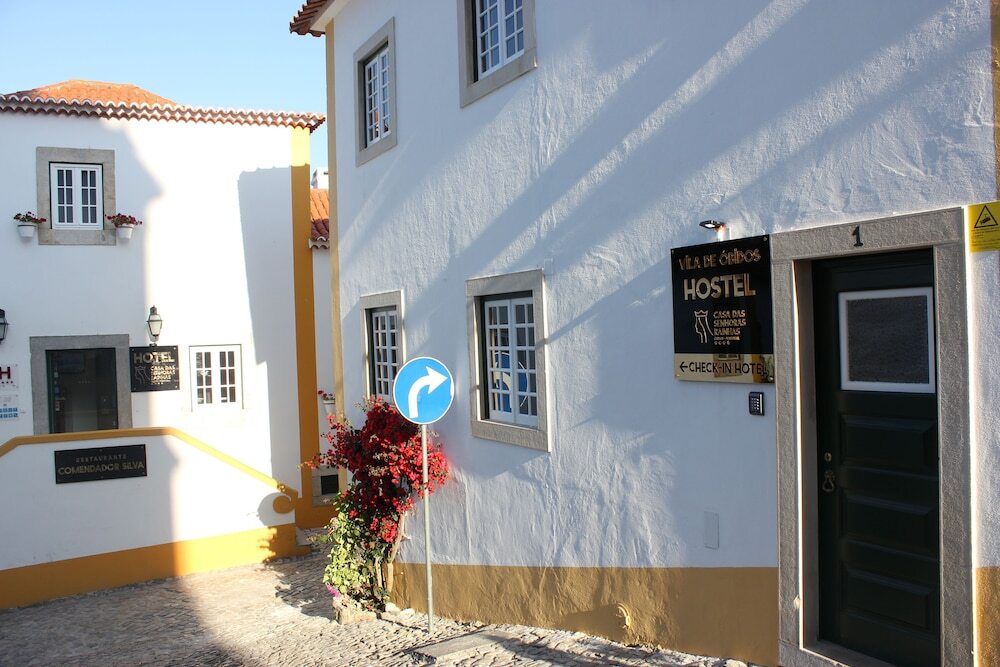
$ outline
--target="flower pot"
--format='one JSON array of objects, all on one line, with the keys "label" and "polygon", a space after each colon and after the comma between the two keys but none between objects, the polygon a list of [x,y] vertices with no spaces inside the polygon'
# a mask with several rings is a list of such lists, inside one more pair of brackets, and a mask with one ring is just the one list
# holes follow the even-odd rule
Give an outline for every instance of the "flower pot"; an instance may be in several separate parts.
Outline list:
[{"label": "flower pot", "polygon": [[36,225],[31,223],[26,223],[22,224],[17,224],[19,235],[24,238],[30,238],[34,237],[36,230]]},{"label": "flower pot", "polygon": [[335,399],[322,399],[324,409],[327,415],[331,415],[331,416],[335,414]]},{"label": "flower pot", "polygon": [[118,238],[127,240],[131,238],[134,229],[134,225],[124,224],[116,227],[116,231]]}]

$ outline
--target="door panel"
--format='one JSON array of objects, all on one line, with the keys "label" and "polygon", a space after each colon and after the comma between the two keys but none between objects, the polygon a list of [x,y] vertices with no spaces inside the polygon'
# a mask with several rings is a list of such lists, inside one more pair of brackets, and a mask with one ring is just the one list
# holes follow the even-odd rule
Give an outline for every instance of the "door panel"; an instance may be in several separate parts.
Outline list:
[{"label": "door panel", "polygon": [[937,406],[933,330],[933,270],[930,250],[817,262],[813,265],[816,343],[819,576],[820,638],[898,665],[930,666],[940,664],[940,588]]}]

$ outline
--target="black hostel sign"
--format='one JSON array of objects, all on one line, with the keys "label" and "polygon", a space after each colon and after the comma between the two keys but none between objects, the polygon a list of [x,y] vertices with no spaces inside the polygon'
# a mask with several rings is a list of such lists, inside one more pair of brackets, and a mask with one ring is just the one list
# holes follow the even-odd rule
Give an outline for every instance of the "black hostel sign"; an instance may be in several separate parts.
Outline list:
[{"label": "black hostel sign", "polygon": [[679,380],[753,383],[770,383],[774,382],[773,330],[769,236],[747,238],[671,249],[674,335],[674,374]]}]

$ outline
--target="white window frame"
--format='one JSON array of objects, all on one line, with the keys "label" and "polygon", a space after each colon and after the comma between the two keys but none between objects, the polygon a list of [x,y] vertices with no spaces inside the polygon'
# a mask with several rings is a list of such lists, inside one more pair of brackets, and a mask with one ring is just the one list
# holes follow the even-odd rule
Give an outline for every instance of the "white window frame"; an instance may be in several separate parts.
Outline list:
[{"label": "white window frame", "polygon": [[[544,276],[541,269],[472,279],[466,282],[466,289],[470,366],[470,405],[471,429],[473,436],[543,451],[550,451],[547,402],[545,301]],[[509,355],[509,367],[518,363],[518,352],[534,351],[535,367],[524,372],[525,386],[521,387],[518,379],[509,375],[505,384],[512,389],[511,411],[497,410],[496,398],[500,395],[491,379],[503,374],[503,362],[492,363],[490,358],[505,354]],[[492,345],[487,310],[490,305],[509,307],[508,330],[510,335],[507,347]],[[534,347],[526,335],[523,344],[518,344],[516,313],[517,305],[530,305],[533,312]],[[520,414],[521,398],[535,398],[536,415]],[[535,391],[530,393],[530,375],[534,373]]]},{"label": "white window frame", "polygon": [[[243,404],[242,358],[241,345],[205,345],[189,347],[189,372],[192,410],[222,410],[241,409]],[[232,366],[223,366],[220,362],[219,354],[232,353]],[[199,361],[199,355],[208,354],[209,365],[205,366]],[[232,391],[220,393],[224,387]],[[224,370],[228,372],[227,377],[223,377]],[[228,382],[220,382],[223,378]]]},{"label": "white window frame", "polygon": [[[117,245],[117,237],[113,225],[104,217],[107,211],[116,211],[115,165],[115,152],[111,150],[50,147],[38,146],[36,150],[36,194],[38,214],[50,222],[38,227],[37,241],[39,245]],[[74,212],[74,224],[58,223],[56,166],[84,168],[99,168],[99,181],[97,189],[97,224],[84,224],[77,222],[82,219],[78,211]],[[79,196],[74,196],[74,203],[80,201]]]},{"label": "white window frame", "polygon": [[[475,0],[475,22],[477,79],[482,79],[523,54],[525,32],[523,23],[524,19],[523,0]],[[490,64],[485,66],[484,60],[490,60]]]},{"label": "white window frame", "polygon": [[[464,107],[485,96],[537,67],[537,56],[535,22],[535,0],[457,0],[458,23],[460,106]],[[486,19],[486,51],[499,46],[499,60],[485,68],[482,65],[484,25],[480,19]],[[522,45],[521,49],[509,54],[506,49],[507,39],[520,37]],[[521,2],[520,7],[506,7],[510,3]],[[514,24],[512,29],[506,19],[512,19]],[[489,34],[493,28],[497,29],[495,35]]]},{"label": "white window frame", "polygon": [[[50,163],[50,192],[52,212],[52,228],[75,229],[102,229],[104,219],[103,196],[103,169],[101,164]],[[93,176],[93,183],[86,185],[84,184],[85,176]],[[83,221],[88,210],[92,219],[90,222]],[[60,183],[63,174],[69,177]]]},{"label": "white window frame", "polygon": [[396,80],[394,19],[390,19],[354,53],[355,68],[356,112],[356,166],[361,166],[396,145],[398,133],[398,120],[396,100]]},{"label": "white window frame", "polygon": [[483,313],[483,357],[486,400],[486,413],[489,420],[530,427],[537,427],[537,370],[536,343],[537,339],[534,315],[533,299],[530,293],[526,296],[494,297],[481,297],[480,302]]},{"label": "white window frame", "polygon": [[[406,358],[405,353],[403,295],[401,290],[362,296],[360,300],[363,354],[363,366],[365,395],[371,397],[379,396],[392,403],[392,385],[396,374]],[[382,338],[374,320],[384,318],[389,313],[395,313],[395,347],[391,340],[392,331],[387,327],[383,334],[389,338]],[[391,359],[394,346],[396,362],[393,367]],[[380,358],[380,352],[384,353],[385,358]]]},{"label": "white window frame", "polygon": [[390,80],[388,62],[389,50],[387,45],[376,53],[364,63],[364,93],[366,146],[370,146],[391,134],[392,118],[389,111],[389,96],[388,91]]}]

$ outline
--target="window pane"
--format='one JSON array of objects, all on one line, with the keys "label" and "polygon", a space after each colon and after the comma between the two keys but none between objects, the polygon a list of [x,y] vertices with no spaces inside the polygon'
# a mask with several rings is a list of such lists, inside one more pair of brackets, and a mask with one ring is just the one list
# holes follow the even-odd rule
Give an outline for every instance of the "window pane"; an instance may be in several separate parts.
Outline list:
[{"label": "window pane", "polygon": [[367,60],[364,65],[365,87],[365,128],[366,144],[372,144],[379,140],[389,131],[391,122],[389,115],[389,71],[388,48],[387,46]]},{"label": "window pane", "polygon": [[848,325],[847,338],[849,379],[859,381],[927,383],[929,379],[927,318],[927,298],[914,296],[884,299],[856,299],[848,302]]},{"label": "window pane", "polygon": [[398,369],[398,360],[399,354],[397,345],[398,335],[397,324],[399,315],[395,309],[369,310],[368,319],[370,334],[370,346],[368,351],[371,367],[371,393],[391,401],[392,384]]},{"label": "window pane", "polygon": [[932,293],[930,287],[845,293],[840,295],[842,384],[845,389],[885,391],[934,391],[934,357],[932,319]]},{"label": "window pane", "polygon": [[240,382],[240,346],[212,346],[196,349],[191,347],[192,383],[192,400],[195,405],[216,405],[221,410],[224,406],[239,405],[241,401]]},{"label": "window pane", "polygon": [[118,428],[118,401],[115,350],[111,348],[52,350],[46,351],[46,365],[48,385],[48,399],[50,432],[57,433],[114,429]]},{"label": "window pane", "polygon": [[535,360],[532,297],[520,297],[513,299],[484,300],[483,307],[485,315],[484,347],[488,385],[487,405],[490,419],[510,423],[534,426],[537,422],[537,383],[534,366]]}]

